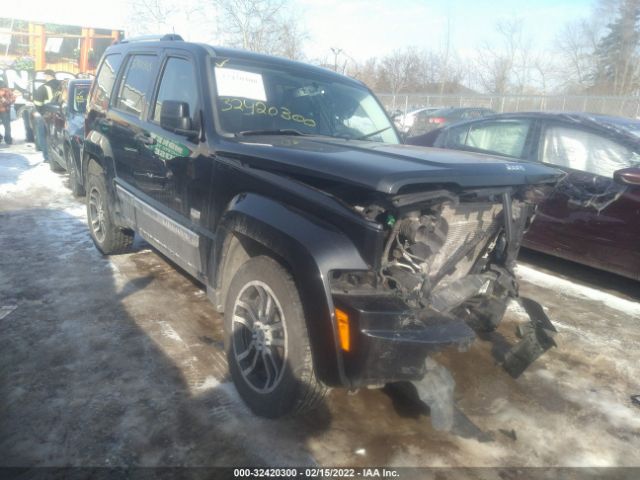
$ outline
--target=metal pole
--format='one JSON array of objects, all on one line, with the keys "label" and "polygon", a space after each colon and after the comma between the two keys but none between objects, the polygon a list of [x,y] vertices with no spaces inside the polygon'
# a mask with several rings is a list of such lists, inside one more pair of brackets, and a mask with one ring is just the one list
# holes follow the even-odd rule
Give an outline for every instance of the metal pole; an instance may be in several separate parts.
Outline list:
[{"label": "metal pole", "polygon": [[14,18],[12,18],[9,32],[9,40],[6,47],[5,52],[5,57],[8,57],[8,54],[12,39],[12,33],[14,25]]}]

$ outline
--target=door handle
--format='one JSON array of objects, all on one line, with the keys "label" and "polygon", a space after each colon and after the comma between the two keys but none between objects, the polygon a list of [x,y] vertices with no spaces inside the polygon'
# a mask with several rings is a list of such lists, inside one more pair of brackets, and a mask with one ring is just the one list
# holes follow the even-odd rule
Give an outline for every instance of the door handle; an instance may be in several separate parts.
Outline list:
[{"label": "door handle", "polygon": [[135,135],[135,139],[139,142],[143,144],[148,146],[157,144],[156,143],[156,139],[149,134],[147,133],[142,133]]}]

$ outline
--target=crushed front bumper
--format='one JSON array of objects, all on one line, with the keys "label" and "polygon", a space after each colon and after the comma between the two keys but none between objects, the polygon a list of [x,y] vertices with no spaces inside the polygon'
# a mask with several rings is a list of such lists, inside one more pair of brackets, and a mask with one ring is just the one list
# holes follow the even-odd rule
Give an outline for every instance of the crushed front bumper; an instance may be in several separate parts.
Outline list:
[{"label": "crushed front bumper", "polygon": [[[351,343],[349,351],[343,353],[345,371],[351,388],[402,381],[420,380],[426,374],[425,361],[426,357],[446,347],[454,347],[462,351],[466,350],[477,336],[474,331],[465,321],[448,316],[412,310],[397,296],[363,295],[344,295],[334,294],[334,306],[348,313]],[[556,331],[551,322],[537,302],[524,298],[517,299],[531,317],[531,322],[517,327],[521,341],[512,347],[501,360],[502,366],[515,379],[536,359],[555,344],[553,337]]]}]

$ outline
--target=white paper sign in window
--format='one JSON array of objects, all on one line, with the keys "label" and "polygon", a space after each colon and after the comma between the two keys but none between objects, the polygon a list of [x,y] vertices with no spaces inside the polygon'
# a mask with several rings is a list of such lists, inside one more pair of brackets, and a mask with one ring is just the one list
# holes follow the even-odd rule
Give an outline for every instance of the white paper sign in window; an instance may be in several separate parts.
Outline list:
[{"label": "white paper sign in window", "polygon": [[218,95],[222,96],[246,98],[254,100],[263,101],[267,101],[262,75],[246,71],[228,68],[220,68],[216,67],[215,72]]}]

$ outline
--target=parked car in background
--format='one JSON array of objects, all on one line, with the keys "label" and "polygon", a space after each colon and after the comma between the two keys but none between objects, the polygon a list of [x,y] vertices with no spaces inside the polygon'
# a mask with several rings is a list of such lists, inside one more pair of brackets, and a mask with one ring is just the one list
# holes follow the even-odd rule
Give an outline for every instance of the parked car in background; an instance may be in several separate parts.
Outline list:
[{"label": "parked car in background", "polygon": [[413,136],[425,133],[430,131],[455,122],[483,117],[495,114],[495,112],[486,108],[444,108],[429,112],[426,115],[418,116],[411,126],[407,131],[407,136]]},{"label": "parked car in background", "polygon": [[424,107],[411,111],[404,115],[396,116],[394,117],[394,121],[399,131],[403,133],[408,133],[416,120],[417,119],[423,119],[432,113],[436,111],[441,109],[443,107]]},{"label": "parked car in background", "polygon": [[63,80],[62,90],[59,102],[45,105],[45,111],[44,118],[46,126],[48,156],[51,169],[55,171],[61,171],[66,170],[69,174],[70,185],[73,193],[77,196],[84,194],[83,184],[78,172],[80,167],[81,155],[84,133],[84,118],[86,110],[88,93],[91,85],[91,80],[86,79]]},{"label": "parked car in background", "polygon": [[552,113],[519,113],[495,115],[489,118],[459,123],[407,140],[409,144],[447,148],[499,155],[557,166],[568,175],[552,196],[540,205],[535,221],[524,238],[523,246],[636,279],[640,279],[640,139],[633,132],[639,121],[599,115]]}]

